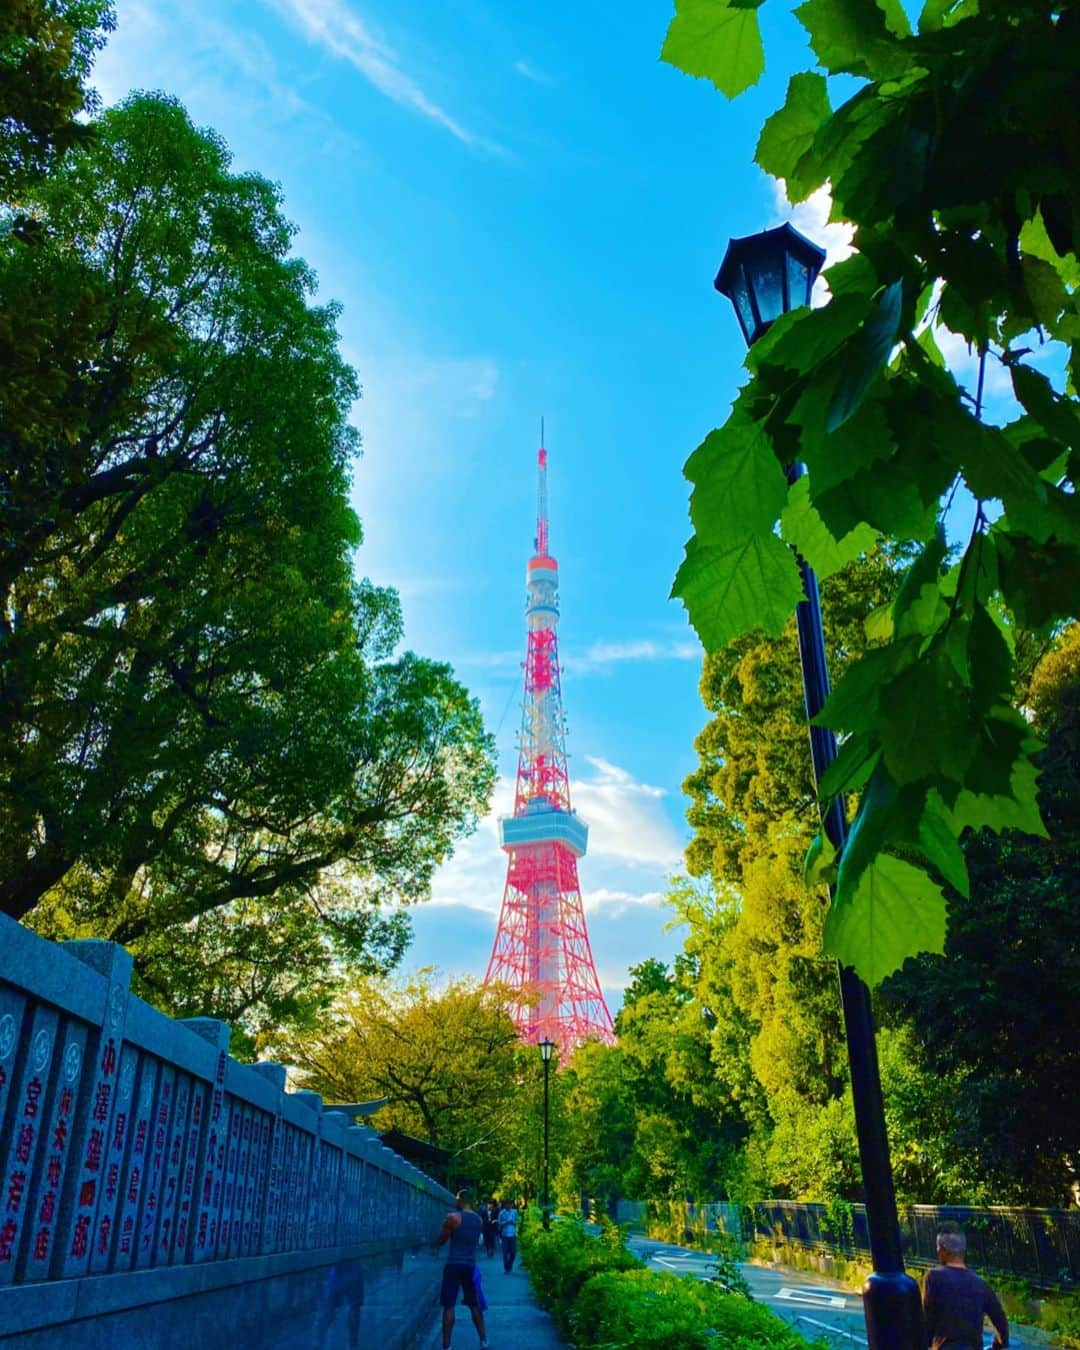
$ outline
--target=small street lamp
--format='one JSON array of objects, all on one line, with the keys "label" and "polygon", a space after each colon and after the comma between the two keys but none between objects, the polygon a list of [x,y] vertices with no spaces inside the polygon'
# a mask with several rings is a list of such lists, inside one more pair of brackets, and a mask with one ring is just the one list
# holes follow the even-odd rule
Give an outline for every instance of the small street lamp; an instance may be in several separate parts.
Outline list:
[{"label": "small street lamp", "polygon": [[546,1035],[538,1044],[543,1065],[544,1079],[543,1114],[543,1181],[542,1202],[543,1226],[546,1230],[550,1225],[549,1194],[549,1080],[550,1064],[555,1045]]},{"label": "small street lamp", "polygon": [[[838,967],[852,1084],[854,1109],[873,1269],[862,1290],[870,1350],[925,1350],[926,1336],[918,1284],[905,1272],[891,1168],[869,990],[851,967]],[[748,346],[758,339],[780,315],[809,302],[812,287],[825,259],[825,252],[787,224],[755,235],[731,240],[713,285],[731,300]],[[829,694],[829,682],[818,586],[814,570],[799,558],[805,599],[795,609],[815,782],[819,782],[838,751],[833,731],[813,724]],[[843,799],[834,799],[822,826],[839,856],[847,837],[847,818]],[[806,472],[797,461],[787,468],[788,482],[794,482]]]}]

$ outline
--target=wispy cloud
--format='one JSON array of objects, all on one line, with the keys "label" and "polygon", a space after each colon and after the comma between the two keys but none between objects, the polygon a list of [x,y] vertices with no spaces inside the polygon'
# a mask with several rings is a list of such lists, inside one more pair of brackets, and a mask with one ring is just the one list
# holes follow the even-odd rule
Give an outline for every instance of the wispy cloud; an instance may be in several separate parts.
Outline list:
[{"label": "wispy cloud", "polygon": [[[618,665],[671,661],[699,661],[703,653],[698,643],[686,640],[659,642],[648,638],[623,642],[595,642],[582,652],[563,651],[560,668],[574,675],[608,674]],[[519,671],[525,654],[523,649],[471,653],[458,658],[456,664],[480,668],[489,671]]]},{"label": "wispy cloud", "polygon": [[701,660],[701,647],[696,642],[678,641],[661,643],[648,639],[625,642],[596,642],[580,654],[571,651],[565,654],[562,661],[563,669],[576,674],[605,672],[620,664],[665,661]]},{"label": "wispy cloud", "polygon": [[366,25],[343,0],[266,0],[274,9],[296,25],[307,38],[349,64],[383,95],[440,126],[458,140],[471,147],[497,153],[505,153],[502,147],[475,134],[428,96],[416,80],[402,69],[397,53],[374,35]]},{"label": "wispy cloud", "polygon": [[637,893],[626,890],[600,887],[595,889],[583,892],[583,902],[585,910],[588,914],[603,913],[613,919],[619,918],[642,907],[660,910],[666,898],[663,891],[653,890]]},{"label": "wispy cloud", "polygon": [[513,69],[515,73],[532,82],[547,87],[552,87],[555,83],[553,77],[538,69],[522,58],[514,63]]},{"label": "wispy cloud", "polygon": [[[144,0],[126,0],[120,8],[117,32],[97,61],[92,79],[106,104],[118,103],[133,88],[166,87],[192,105],[196,115],[227,102],[234,124],[248,118],[277,125],[299,115],[330,126],[328,117],[308,103],[291,83],[282,78],[268,46],[256,32],[227,26],[214,14],[214,6],[202,0],[161,0],[152,6]],[[185,44],[189,58],[177,64],[174,52]]]}]

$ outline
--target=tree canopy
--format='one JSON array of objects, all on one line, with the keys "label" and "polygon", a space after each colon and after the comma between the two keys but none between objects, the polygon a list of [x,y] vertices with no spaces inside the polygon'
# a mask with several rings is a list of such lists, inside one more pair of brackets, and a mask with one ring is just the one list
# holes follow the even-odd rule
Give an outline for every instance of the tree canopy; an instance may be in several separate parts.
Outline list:
[{"label": "tree canopy", "polygon": [[354,981],[319,1026],[295,1036],[282,1046],[279,1053],[299,1071],[301,1084],[332,1101],[356,1102],[387,1097],[387,1104],[370,1121],[381,1130],[393,1128],[450,1152],[450,1177],[466,1177],[489,1191],[500,1179],[515,1155],[507,1140],[517,1117],[526,1117],[535,1129],[539,1115],[523,1109],[517,1058],[527,1052],[538,1061],[535,1048],[518,1046],[516,1028],[494,995],[467,980],[454,979],[441,984],[428,971],[400,986],[369,979]]},{"label": "tree canopy", "polygon": [[24,208],[48,227],[32,245],[11,233],[0,240],[0,308],[11,340],[0,344],[0,471],[4,490],[0,628],[0,907],[52,934],[108,937],[131,947],[146,991],[165,1006],[228,1016],[251,1034],[327,994],[338,958],[384,968],[401,952],[402,922],[380,906],[423,898],[433,870],[486,805],[493,778],[492,749],[476,705],[447,667],[398,650],[402,627],[396,594],[354,577],[354,551],[362,535],[347,495],[358,439],[347,418],[360,387],[338,351],[335,305],[314,303],[315,275],[294,255],[278,189],[257,175],[232,173],[226,147],[167,97],[138,95],[98,118],[92,136],[25,192]]},{"label": "tree canopy", "polygon": [[[0,202],[16,198],[29,181],[47,171],[71,146],[87,139],[88,127],[77,115],[97,108],[97,96],[84,84],[93,59],[115,22],[112,0],[6,0],[0,19]],[[22,215],[15,222],[23,232],[31,221]]]}]

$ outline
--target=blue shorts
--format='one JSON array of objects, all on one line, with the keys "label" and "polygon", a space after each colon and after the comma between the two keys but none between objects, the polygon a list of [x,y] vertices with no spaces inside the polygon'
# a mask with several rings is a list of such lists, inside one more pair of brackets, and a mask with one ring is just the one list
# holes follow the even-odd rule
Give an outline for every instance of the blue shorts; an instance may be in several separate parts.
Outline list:
[{"label": "blue shorts", "polygon": [[440,1303],[443,1308],[452,1308],[456,1305],[459,1289],[462,1294],[464,1304],[470,1308],[476,1306],[478,1301],[474,1265],[448,1262],[444,1267],[440,1293]]}]

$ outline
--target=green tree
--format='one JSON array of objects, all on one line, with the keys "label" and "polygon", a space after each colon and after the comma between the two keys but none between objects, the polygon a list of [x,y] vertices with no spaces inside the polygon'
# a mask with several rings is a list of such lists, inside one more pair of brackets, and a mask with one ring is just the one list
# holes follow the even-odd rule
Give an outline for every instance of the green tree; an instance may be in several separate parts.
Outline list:
[{"label": "green tree", "polygon": [[[780,317],[747,355],[750,376],[723,428],[710,434],[687,463],[694,531],[674,587],[710,653],[756,628],[777,636],[802,593],[794,549],[825,576],[863,548],[869,531],[919,550],[880,633],[885,643],[862,657],[836,685],[820,721],[846,737],[842,755],[822,786],[823,807],[840,791],[861,791],[858,815],[838,871],[835,897],[823,929],[825,949],[876,985],[917,951],[943,951],[947,884],[967,898],[970,888],[959,838],[967,828],[1045,833],[1036,802],[1035,737],[1014,703],[1013,629],[1045,627],[1073,615],[1080,582],[1080,502],[1075,491],[1080,415],[1074,393],[1080,342],[1076,83],[1080,75],[1080,16],[1073,6],[1030,0],[1002,3],[926,0],[915,29],[896,0],[808,0],[795,9],[821,69],[794,74],[784,106],[765,123],[757,148],[758,165],[784,181],[793,202],[829,183],[835,219],[853,223],[855,255],[829,269],[830,302]],[[765,63],[756,4],[737,0],[678,0],[662,56],[733,97],[758,79]],[[977,501],[971,535],[955,564],[947,566],[942,518],[961,483]],[[994,366],[1010,380],[1018,414],[1004,426],[983,419],[987,370]],[[977,374],[964,384],[947,366],[934,332],[965,342],[978,354]],[[1047,357],[1065,367],[1065,394],[1044,372]],[[782,466],[798,460],[809,474],[789,487]]]},{"label": "green tree", "polygon": [[37,247],[0,239],[0,314],[20,316],[20,341],[0,351],[0,434],[4,543],[0,565],[0,908],[57,936],[94,934],[130,945],[146,990],[160,1004],[238,1018],[249,1037],[326,997],[339,961],[391,965],[402,944],[401,921],[379,913],[385,903],[423,899],[433,870],[486,806],[494,771],[478,708],[446,666],[396,652],[402,630],[396,594],[354,579],[354,550],[362,534],[346,497],[357,437],[346,420],[359,386],[338,352],[335,306],[313,304],[314,274],[293,255],[278,190],[259,176],[231,174],[225,146],[165,97],[136,96],[98,120],[94,137],[33,188],[33,209],[49,226]]},{"label": "green tree", "polygon": [[387,1097],[387,1104],[370,1119],[378,1130],[396,1129],[451,1152],[450,1175],[471,1177],[476,1185],[490,1191],[504,1174],[507,1127],[522,1107],[517,1065],[521,1049],[513,1023],[492,993],[467,980],[450,980],[440,985],[430,970],[401,985],[370,979],[354,980],[318,1027],[291,1037],[275,1048],[282,1060],[296,1067],[301,1084],[332,1102],[356,1102]]},{"label": "green tree", "polygon": [[616,1024],[618,1043],[611,1047],[588,1043],[577,1050],[571,1062],[566,1105],[572,1124],[567,1146],[577,1187],[594,1197],[609,1200],[621,1197],[662,1201],[726,1194],[746,1130],[742,1110],[710,1068],[709,1026],[691,997],[690,963],[680,958],[674,971],[652,958],[634,968]]},{"label": "green tree", "polygon": [[[695,742],[700,764],[686,782],[693,836],[686,855],[689,870],[708,884],[709,901],[691,888],[674,897],[675,910],[688,928],[687,951],[694,961],[694,1000],[710,1026],[712,1065],[738,1097],[756,1132],[754,1179],[771,1173],[773,1188],[788,1189],[782,1165],[766,1163],[769,1130],[801,1121],[841,1095],[847,1078],[846,1050],[835,971],[821,952],[825,907],[823,888],[807,886],[801,861],[818,824],[793,619],[778,638],[747,634],[704,660],[701,693],[711,718]],[[883,607],[895,589],[895,570],[879,549],[827,579],[823,587],[831,667],[840,674],[867,648],[866,622]]]},{"label": "green tree", "polygon": [[[97,110],[97,97],[84,86],[93,59],[115,22],[112,0],[7,0],[0,14],[0,203],[12,203],[30,180],[45,173],[69,147],[86,139],[89,130],[78,114]],[[35,238],[26,215],[16,215],[12,220],[21,236]]]},{"label": "green tree", "polygon": [[1047,742],[1039,757],[1041,807],[1050,837],[1043,839],[1017,832],[973,832],[964,840],[974,903],[968,907],[955,898],[945,954],[911,961],[884,986],[885,1011],[913,1031],[930,1072],[956,1082],[958,1108],[950,1145],[971,1179],[980,1178],[996,1200],[1051,1205],[1072,1204],[1080,1171],[1080,1131],[1073,1088],[1080,1071],[1080,1033],[1075,1012],[1080,1003],[1080,914],[1075,899],[1080,890],[1080,625],[1073,625],[1036,667],[1027,696],[1034,723]]}]

